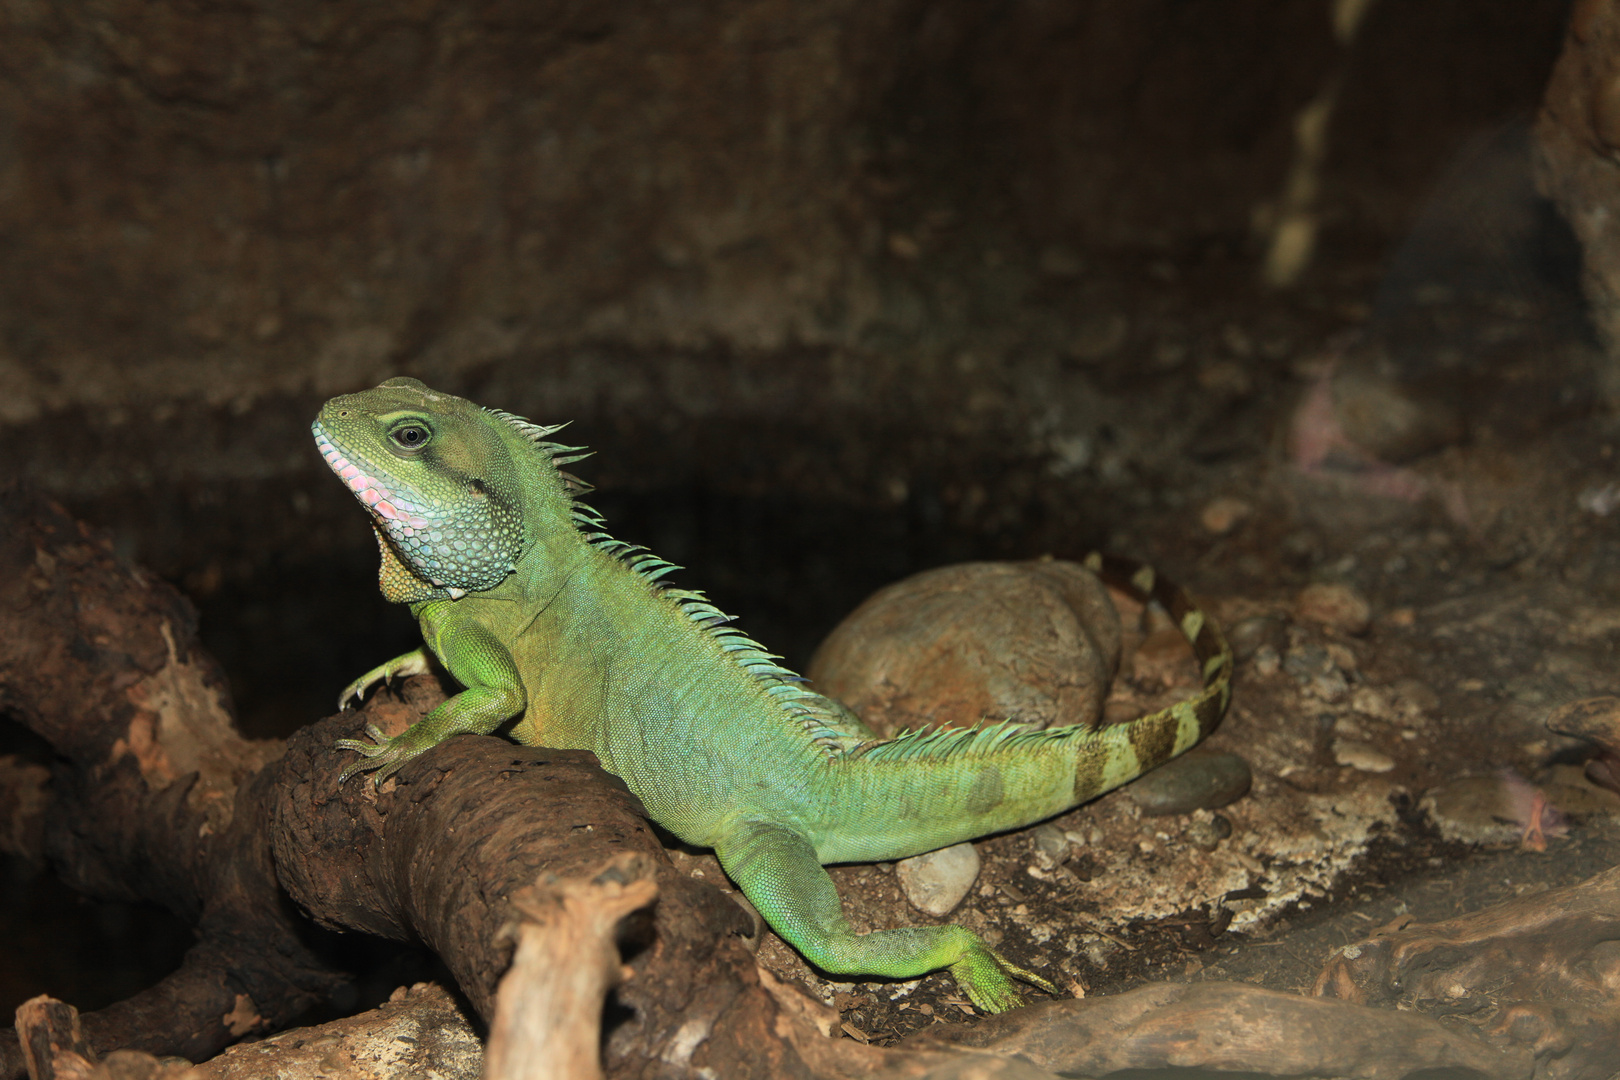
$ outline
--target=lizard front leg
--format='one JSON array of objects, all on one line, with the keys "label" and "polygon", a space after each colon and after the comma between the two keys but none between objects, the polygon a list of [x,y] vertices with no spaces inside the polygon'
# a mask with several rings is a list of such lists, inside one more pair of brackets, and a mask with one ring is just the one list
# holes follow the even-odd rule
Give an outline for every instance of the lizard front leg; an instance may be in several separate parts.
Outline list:
[{"label": "lizard front leg", "polygon": [[402,678],[426,673],[429,669],[426,649],[418,648],[382,664],[351,682],[340,694],[338,705],[340,711],[348,709],[351,703],[360,701],[369,689],[380,681],[388,685],[396,678]]},{"label": "lizard front leg", "polygon": [[715,849],[721,864],[774,930],[817,966],[829,973],[909,978],[947,967],[959,986],[977,1008],[987,1012],[1002,1012],[1023,1004],[1011,981],[1014,977],[1054,994],[1058,992],[1050,982],[1009,962],[970,931],[954,925],[898,928],[857,935],[849,926],[831,878],[820,863],[807,836],[785,826],[756,820],[735,822]]},{"label": "lizard front leg", "polygon": [[[365,729],[370,740],[338,739],[336,747],[357,751],[364,757],[345,768],[339,779],[340,784],[357,773],[375,770],[374,782],[379,785],[414,757],[454,735],[464,733],[488,734],[512,717],[520,715],[526,707],[526,696],[516,664],[508,649],[485,627],[469,622],[448,629],[438,635],[435,650],[443,664],[466,689],[444,702],[401,734],[390,738],[372,724]],[[421,653],[420,649],[390,663],[397,664]]]}]

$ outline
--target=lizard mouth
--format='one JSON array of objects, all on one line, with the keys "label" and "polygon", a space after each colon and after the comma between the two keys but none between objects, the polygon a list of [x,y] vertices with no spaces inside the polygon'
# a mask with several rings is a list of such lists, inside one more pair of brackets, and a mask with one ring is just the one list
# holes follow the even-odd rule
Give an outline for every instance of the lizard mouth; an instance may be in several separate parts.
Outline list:
[{"label": "lizard mouth", "polygon": [[416,505],[389,488],[382,480],[354,462],[330,437],[318,419],[312,426],[317,447],[329,467],[373,514],[389,526],[391,534],[397,530],[405,537],[412,537],[417,529],[429,527],[430,521],[420,513]]}]

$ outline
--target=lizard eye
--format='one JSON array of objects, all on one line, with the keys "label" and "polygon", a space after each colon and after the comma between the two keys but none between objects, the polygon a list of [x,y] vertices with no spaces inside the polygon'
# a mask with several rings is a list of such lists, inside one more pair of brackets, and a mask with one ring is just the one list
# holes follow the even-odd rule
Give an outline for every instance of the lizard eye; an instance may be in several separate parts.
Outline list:
[{"label": "lizard eye", "polygon": [[407,424],[390,432],[390,437],[398,447],[404,450],[413,452],[421,449],[429,441],[431,434],[427,428],[418,424]]}]

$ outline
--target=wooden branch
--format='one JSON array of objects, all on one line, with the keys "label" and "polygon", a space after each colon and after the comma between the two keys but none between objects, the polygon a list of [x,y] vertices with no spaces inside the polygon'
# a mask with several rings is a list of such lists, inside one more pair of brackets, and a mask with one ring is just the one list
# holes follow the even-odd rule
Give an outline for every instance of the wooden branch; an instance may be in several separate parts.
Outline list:
[{"label": "wooden branch", "polygon": [[78,1012],[65,1003],[41,994],[17,1007],[15,1025],[30,1080],[57,1080],[88,1071],[95,1055],[83,1033]]},{"label": "wooden branch", "polygon": [[1494,1080],[1530,1080],[1528,1055],[1507,1055],[1467,1034],[1452,1032],[1430,1017],[1307,997],[1239,983],[1212,982],[1191,984],[1155,984],[1115,996],[1038,1004],[971,1025],[942,1025],[901,1041],[899,1048],[936,1050],[967,1046],[999,1055],[1018,1054],[1043,1069],[1065,1076],[1099,1076],[1127,1069],[1193,1068],[1297,1077],[1401,1077],[1423,1070],[1469,1070]]},{"label": "wooden branch", "polygon": [[522,916],[521,924],[507,928],[517,942],[511,965],[500,983],[484,1069],[485,1080],[600,1080],[600,1026],[605,995],[634,973],[621,962],[613,933],[621,920],[657,897],[648,859],[631,853],[616,858],[590,880],[560,880],[551,874],[513,897],[512,904]]},{"label": "wooden branch", "polygon": [[1315,985],[1319,995],[1443,1016],[1462,1016],[1485,1033],[1502,1054],[1535,1058],[1538,1078],[1609,1077],[1620,1062],[1620,966],[1615,947],[1620,940],[1620,866],[1572,886],[1519,897],[1478,912],[1435,924],[1409,924],[1339,950],[1325,966]]},{"label": "wooden branch", "polygon": [[[69,885],[96,898],[153,900],[196,924],[199,938],[180,970],[140,995],[82,1018],[84,1036],[94,1048],[128,1047],[201,1060],[248,1032],[272,1031],[324,997],[345,979],[309,943],[308,927],[285,905],[270,863],[267,809],[276,792],[263,768],[280,746],[242,739],[232,725],[217,667],[195,644],[194,611],[175,590],[116,560],[108,539],[71,520],[60,508],[14,487],[0,491],[0,704],[51,744],[58,756],[49,786],[38,788],[36,770],[13,767],[5,776],[23,778],[0,802],[15,811],[8,830],[17,848],[35,844]],[[0,1033],[0,1078],[21,1076],[25,1063],[14,1031]]]},{"label": "wooden branch", "polygon": [[439,1080],[480,1080],[483,1056],[481,1042],[463,1005],[444,987],[426,983],[397,989],[388,1002],[374,1009],[313,1027],[293,1030],[257,1042],[240,1044],[191,1070],[182,1080],[263,1080],[267,1078],[324,1078],[330,1080],[394,1080],[401,1077],[435,1077]]},{"label": "wooden branch", "polygon": [[[763,986],[745,942],[754,922],[724,892],[674,871],[634,798],[588,754],[527,749],[494,738],[458,738],[420,758],[378,793],[362,779],[338,789],[337,775],[352,758],[332,745],[370,720],[398,731],[441,697],[431,679],[412,680],[401,696],[382,694],[363,713],[335,716],[303,730],[285,746],[245,741],[233,730],[214,663],[195,646],[192,609],[174,590],[117,561],[108,542],[47,503],[12,489],[0,492],[0,701],[61,755],[49,788],[39,847],[68,883],[92,896],[152,899],[197,924],[199,939],[180,971],[133,998],[82,1018],[84,1037],[95,1050],[122,1047],[203,1060],[243,1035],[272,1033],[346,978],[326,956],[322,937],[287,900],[288,892],[323,926],[423,942],[440,953],[476,1009],[487,1018],[512,947],[498,932],[512,916],[509,899],[544,868],[562,879],[593,875],[607,854],[637,851],[653,862],[660,898],[653,914],[630,920],[636,976],[618,996],[633,1018],[616,1026],[606,1042],[609,1075],[639,1075],[674,1064],[738,1075],[809,1077],[812,1072],[778,1034],[780,1006]],[[0,1033],[0,1078],[21,1077],[25,1066],[15,1032]]]},{"label": "wooden branch", "polygon": [[[0,844],[51,861],[70,884],[94,896],[153,899],[194,922],[200,937],[181,970],[134,998],[81,1018],[81,1034],[45,1038],[54,1069],[161,1076],[157,1060],[101,1052],[117,1046],[202,1060],[240,1036],[275,1031],[346,978],[325,955],[322,936],[287,896],[324,927],[423,942],[440,954],[476,1011],[489,1018],[512,953],[514,899],[544,871],[558,894],[530,894],[523,907],[546,916],[550,950],[569,943],[590,958],[554,962],[548,974],[581,987],[548,1015],[585,1033],[609,985],[624,974],[606,928],[620,918],[632,976],[614,995],[631,1016],[607,1034],[604,1075],[624,1078],[703,1071],[725,1076],[803,1078],[1085,1075],[1177,1065],[1316,1076],[1466,1069],[1484,1077],[1527,1078],[1539,1062],[1553,1080],[1573,1080],[1620,1036],[1614,992],[1594,992],[1590,974],[1614,969],[1606,950],[1620,934],[1620,871],[1464,919],[1373,941],[1334,960],[1315,999],[1233,984],[1157,985],[1111,998],[1049,1003],[964,1026],[940,1026],[886,1050],[837,1038],[837,1014],[757,970],[745,941],[754,923],[724,892],[674,871],[635,799],[588,754],[518,747],[499,739],[458,737],[412,762],[378,792],[363,779],[338,787],[337,776],[350,757],[332,746],[370,720],[397,732],[443,697],[433,680],[420,677],[350,713],[312,724],[282,746],[245,741],[233,730],[213,663],[195,646],[191,609],[173,590],[117,562],[107,544],[48,504],[0,491],[0,703],[51,742],[60,757],[45,785],[37,767],[9,761],[0,772]],[[600,879],[604,858],[624,854],[649,873],[621,886],[615,909],[587,910],[589,929],[563,931],[560,916],[581,917],[573,889]],[[1460,988],[1498,1011],[1489,1039],[1450,1029],[1425,1011]],[[211,1062],[195,1076],[250,1076],[276,1073],[263,1042]],[[0,1078],[22,1076],[25,1049],[15,1033],[0,1033]],[[590,1054],[575,1051],[575,1072],[589,1076]],[[638,907],[650,882],[659,894],[651,910]],[[1409,1012],[1371,1006],[1398,1000]]]},{"label": "wooden branch", "polygon": [[390,1080],[402,1076],[434,1076],[444,1080],[481,1080],[483,1056],[481,1043],[455,998],[441,986],[424,983],[408,989],[400,986],[384,1005],[350,1017],[235,1047],[199,1066],[129,1050],[115,1050],[99,1058],[78,1033],[78,1013],[69,1005],[41,996],[18,1008],[18,1025],[25,1047],[36,1048],[29,1060],[29,1080],[262,1080],[266,1077],[318,1077],[335,1080]]},{"label": "wooden branch", "polygon": [[359,717],[339,716],[312,725],[293,737],[279,766],[281,794],[273,833],[283,884],[300,906],[325,927],[360,929],[398,940],[421,940],[440,956],[479,1015],[493,1017],[496,984],[511,962],[511,899],[532,884],[540,867],[561,881],[596,878],[606,853],[636,853],[650,865],[660,896],[650,915],[631,917],[627,931],[635,974],[617,996],[635,1017],[617,1026],[606,1041],[608,1075],[636,1075],[673,1052],[698,1066],[714,1057],[728,1075],[810,1076],[780,1039],[760,1037],[776,1025],[777,1004],[762,987],[746,939],[754,928],[749,914],[719,889],[675,871],[635,798],[587,752],[524,747],[489,737],[455,737],[410,763],[377,793],[367,783],[335,784],[344,756],[329,751],[336,737],[354,734],[366,719],[388,730],[422,714],[438,696],[432,680],[422,677],[405,684],[403,701],[386,695]]}]

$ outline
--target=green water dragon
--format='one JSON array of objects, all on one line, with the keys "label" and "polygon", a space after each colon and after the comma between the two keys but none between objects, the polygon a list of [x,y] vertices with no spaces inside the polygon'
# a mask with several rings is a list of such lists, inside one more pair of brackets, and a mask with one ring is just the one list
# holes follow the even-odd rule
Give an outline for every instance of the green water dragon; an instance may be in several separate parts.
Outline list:
[{"label": "green water dragon", "polygon": [[452,735],[507,730],[521,744],[590,750],[639,797],[651,818],[683,842],[714,849],[724,869],[777,933],[826,973],[907,978],[946,968],[978,1009],[1000,1012],[1021,1003],[1013,978],[1056,992],[1047,979],[1015,965],[970,931],[949,923],[854,933],[824,864],[894,860],[1040,821],[1125,783],[1188,749],[1216,727],[1229,701],[1233,657],[1219,629],[1178,589],[1139,564],[1093,556],[1086,563],[1106,579],[1165,608],[1191,643],[1202,669],[1204,689],[1172,707],[1123,724],[1034,729],[1013,722],[878,737],[842,704],[815,692],[699,593],[667,584],[671,564],[607,534],[600,516],[579,498],[589,487],[562,469],[587,454],[550,440],[558,430],[396,377],[373,389],[329,400],[312,428],[326,462],[369,510],[381,550],[380,586],[387,600],[409,604],[426,645],[373,669],[342,691],[343,707],[380,682],[428,670],[428,651],[464,689],[400,734],[339,741],[362,756],[342,776],[371,771],[379,784],[413,758]]}]

